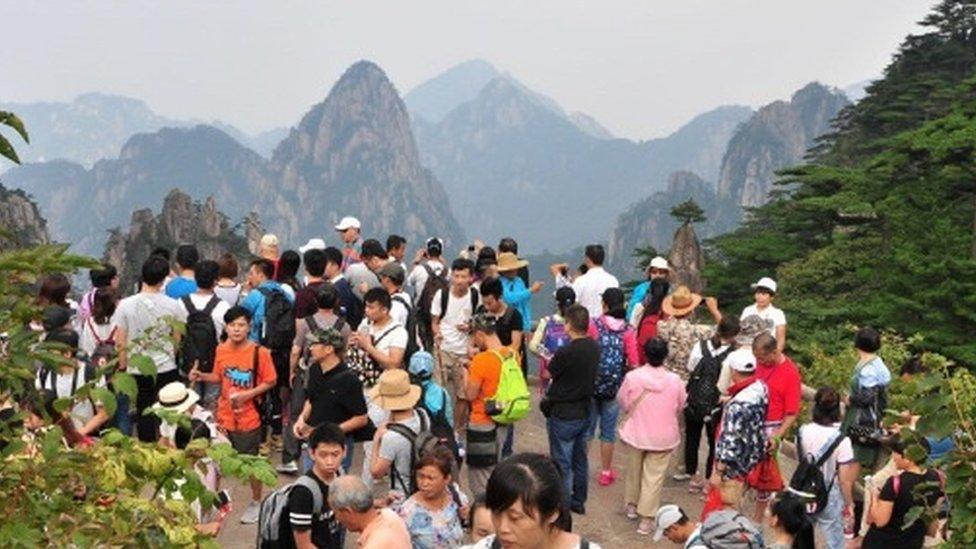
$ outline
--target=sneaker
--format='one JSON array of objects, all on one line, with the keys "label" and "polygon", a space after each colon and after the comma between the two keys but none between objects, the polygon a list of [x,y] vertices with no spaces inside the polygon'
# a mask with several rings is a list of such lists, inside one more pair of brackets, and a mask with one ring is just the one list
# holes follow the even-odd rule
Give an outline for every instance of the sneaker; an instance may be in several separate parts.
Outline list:
[{"label": "sneaker", "polygon": [[288,474],[298,474],[298,466],[296,461],[290,461],[282,463],[276,467],[277,473]]},{"label": "sneaker", "polygon": [[636,504],[627,503],[625,507],[625,515],[628,520],[637,520],[639,517],[637,513]]},{"label": "sneaker", "polygon": [[677,481],[686,481],[692,478],[691,475],[681,472],[683,473],[678,473],[674,474],[672,478]]},{"label": "sneaker", "polygon": [[463,440],[463,435],[456,435],[457,444],[458,448],[458,457],[462,459],[466,456],[466,451],[465,446]]},{"label": "sneaker", "polygon": [[272,444],[270,440],[267,440],[262,442],[259,446],[259,454],[263,457],[269,457],[273,450]]},{"label": "sneaker", "polygon": [[641,519],[638,525],[637,532],[640,535],[645,536],[649,535],[653,532],[654,528],[654,519],[650,518],[641,518]]},{"label": "sneaker", "polygon": [[282,435],[277,435],[273,434],[270,438],[271,438],[271,446],[273,450],[278,451],[283,450],[283,439]]},{"label": "sneaker", "polygon": [[259,502],[251,501],[246,508],[240,520],[241,524],[253,524],[257,523],[259,519],[260,507]]},{"label": "sneaker", "polygon": [[601,486],[609,486],[615,481],[616,477],[616,473],[612,470],[606,470],[601,472],[599,476],[598,481]]}]

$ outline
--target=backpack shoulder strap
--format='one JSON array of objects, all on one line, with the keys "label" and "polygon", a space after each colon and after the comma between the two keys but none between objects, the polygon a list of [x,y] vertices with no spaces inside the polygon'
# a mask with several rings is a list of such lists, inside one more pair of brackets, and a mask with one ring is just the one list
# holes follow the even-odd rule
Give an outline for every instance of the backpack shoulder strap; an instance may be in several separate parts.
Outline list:
[{"label": "backpack shoulder strap", "polygon": [[844,435],[838,430],[831,442],[823,449],[815,464],[818,467],[822,466],[830,457],[844,439]]},{"label": "backpack shoulder strap", "polygon": [[699,343],[703,359],[707,359],[712,357],[712,354],[709,348],[707,339],[702,339]]},{"label": "backpack shoulder strap", "polygon": [[193,304],[190,295],[186,295],[181,298],[181,300],[187,310],[188,315],[197,312],[196,308]]},{"label": "backpack shoulder strap", "polygon": [[203,310],[203,311],[207,316],[211,316],[213,312],[216,307],[220,302],[220,298],[213,294],[210,299]]},{"label": "backpack shoulder strap", "polygon": [[324,507],[324,496],[318,483],[318,482],[306,475],[300,475],[295,481],[295,485],[305,487],[311,492],[313,499],[313,513],[321,513]]},{"label": "backpack shoulder strap", "polygon": [[319,325],[314,319],[314,314],[305,317],[305,321],[308,328],[309,332],[314,332],[319,329]]},{"label": "backpack shoulder strap", "polygon": [[440,312],[441,310],[440,318],[442,318],[446,315],[448,306],[449,300],[450,289],[441,289],[437,291],[440,293],[440,297],[439,301],[440,305]]},{"label": "backpack shoulder strap", "polygon": [[257,372],[259,365],[259,359],[260,345],[255,342],[254,347],[252,362],[252,369],[254,373],[255,379],[257,378]]},{"label": "backpack shoulder strap", "polygon": [[406,299],[399,295],[394,295],[391,299],[396,302],[400,303],[408,309],[408,313],[412,312],[412,306],[408,303]]},{"label": "backpack shoulder strap", "polygon": [[725,351],[724,351],[717,356],[720,362],[724,362],[724,361],[732,352],[736,350],[736,345],[728,345]]},{"label": "backpack shoulder strap", "polygon": [[477,289],[473,287],[469,289],[472,309],[472,315],[476,312],[480,302],[480,295]]},{"label": "backpack shoulder strap", "polygon": [[343,327],[345,326],[345,322],[343,318],[341,316],[337,316],[337,321],[333,324],[332,328],[338,331],[341,332]]},{"label": "backpack shoulder strap", "polygon": [[428,276],[428,280],[433,277],[437,276],[433,269],[427,262],[424,262],[420,264],[423,269],[427,272]]}]

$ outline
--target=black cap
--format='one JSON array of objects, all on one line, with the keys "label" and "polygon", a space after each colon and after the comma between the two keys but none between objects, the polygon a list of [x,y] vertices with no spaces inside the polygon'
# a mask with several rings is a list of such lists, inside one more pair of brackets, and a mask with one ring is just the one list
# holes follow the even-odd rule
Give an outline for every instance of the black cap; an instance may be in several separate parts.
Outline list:
[{"label": "black cap", "polygon": [[436,237],[432,237],[427,240],[425,244],[426,249],[429,255],[438,256],[442,254],[444,245],[442,240]]}]

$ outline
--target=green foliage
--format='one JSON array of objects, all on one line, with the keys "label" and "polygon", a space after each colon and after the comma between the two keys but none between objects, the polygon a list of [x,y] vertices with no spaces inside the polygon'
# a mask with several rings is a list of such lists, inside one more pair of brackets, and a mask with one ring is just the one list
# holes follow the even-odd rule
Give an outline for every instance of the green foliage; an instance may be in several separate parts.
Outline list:
[{"label": "green foliage", "polygon": [[670,211],[670,215],[677,220],[685,224],[698,223],[706,221],[705,213],[692,197],[687,200],[674,206]]},{"label": "green foliage", "polygon": [[[29,143],[29,137],[22,121],[13,113],[4,111],[0,111],[0,125],[4,125],[9,127],[16,131],[24,141]],[[0,156],[5,158],[19,165],[20,160],[13,146],[7,138],[0,134]]]}]

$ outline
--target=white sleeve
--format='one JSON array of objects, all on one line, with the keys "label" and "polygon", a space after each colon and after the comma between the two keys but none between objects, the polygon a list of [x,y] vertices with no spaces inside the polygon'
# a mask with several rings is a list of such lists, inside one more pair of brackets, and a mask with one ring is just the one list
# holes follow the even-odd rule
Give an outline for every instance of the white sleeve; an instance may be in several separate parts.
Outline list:
[{"label": "white sleeve", "polygon": [[388,347],[395,348],[405,349],[407,346],[408,334],[405,328],[399,326],[393,329],[390,334],[383,338],[388,341]]},{"label": "white sleeve", "polygon": [[752,311],[752,306],[748,306],[743,309],[743,310],[740,316],[740,320],[742,320],[754,313]]},{"label": "white sleeve", "polygon": [[696,342],[693,346],[690,351],[686,368],[689,372],[693,372],[696,367],[700,361],[703,357],[701,350],[701,346],[700,342]]},{"label": "white sleeve", "polygon": [[783,326],[787,324],[785,313],[780,309],[775,309],[773,316],[773,323],[775,327]]},{"label": "white sleeve", "polygon": [[441,294],[442,290],[437,290],[433,296],[431,303],[430,314],[434,317],[439,317],[442,315],[441,306]]}]

